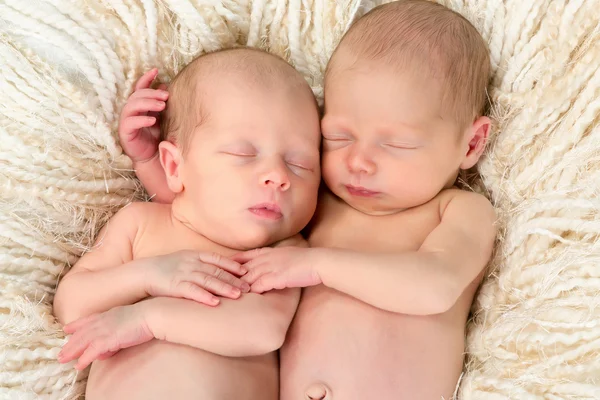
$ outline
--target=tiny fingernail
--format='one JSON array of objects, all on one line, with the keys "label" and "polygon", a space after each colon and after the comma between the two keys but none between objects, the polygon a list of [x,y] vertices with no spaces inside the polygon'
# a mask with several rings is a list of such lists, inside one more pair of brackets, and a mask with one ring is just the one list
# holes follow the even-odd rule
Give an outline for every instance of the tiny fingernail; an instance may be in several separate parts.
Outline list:
[{"label": "tiny fingernail", "polygon": [[213,304],[217,304],[219,303],[219,299],[215,297],[212,297],[211,302]]},{"label": "tiny fingernail", "polygon": [[248,271],[246,267],[241,267],[240,270],[242,274],[246,274]]},{"label": "tiny fingernail", "polygon": [[249,284],[244,282],[242,285],[242,290],[246,293],[248,293],[250,290],[250,286]]},{"label": "tiny fingernail", "polygon": [[240,289],[236,288],[234,288],[233,287],[232,292],[234,296],[238,296],[242,294],[241,293]]}]

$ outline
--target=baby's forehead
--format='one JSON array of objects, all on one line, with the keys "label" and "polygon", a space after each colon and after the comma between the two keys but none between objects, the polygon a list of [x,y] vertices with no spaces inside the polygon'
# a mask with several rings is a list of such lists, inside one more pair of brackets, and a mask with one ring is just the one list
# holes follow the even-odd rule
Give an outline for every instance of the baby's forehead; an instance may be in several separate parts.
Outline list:
[{"label": "baby's forehead", "polygon": [[339,44],[328,65],[325,78],[326,104],[328,87],[338,72],[354,68],[354,64],[369,62],[387,66],[401,72],[409,72],[435,80],[440,83],[443,89],[443,105],[461,125],[469,122],[474,116],[483,113],[486,101],[486,89],[489,82],[490,70],[490,61],[486,43],[473,25],[461,15],[439,4],[423,0],[404,0],[385,4],[375,8],[352,25]]}]

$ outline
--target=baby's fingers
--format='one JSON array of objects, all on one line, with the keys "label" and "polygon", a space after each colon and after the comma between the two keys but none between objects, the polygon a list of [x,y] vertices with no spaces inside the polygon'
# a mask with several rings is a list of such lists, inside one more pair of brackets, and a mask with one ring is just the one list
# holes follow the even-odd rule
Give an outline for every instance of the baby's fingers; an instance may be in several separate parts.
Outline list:
[{"label": "baby's fingers", "polygon": [[154,80],[158,74],[158,69],[156,68],[152,68],[152,69],[148,71],[137,81],[135,85],[135,89],[136,91],[142,89],[149,88],[151,84]]},{"label": "baby's fingers", "polygon": [[127,102],[129,102],[135,99],[153,99],[158,100],[165,101],[169,98],[169,94],[166,90],[158,89],[142,89],[132,93]]},{"label": "baby's fingers", "polygon": [[89,344],[83,353],[79,358],[75,366],[75,369],[80,370],[84,369],[101,356],[111,350],[108,345],[106,340],[96,339]]},{"label": "baby's fingers", "polygon": [[79,319],[74,321],[67,324],[63,327],[63,331],[68,334],[74,333],[89,323],[95,320],[99,314],[96,313]]},{"label": "baby's fingers", "polygon": [[[120,135],[129,135],[132,133],[139,131],[139,129],[153,126],[156,122],[156,118],[151,116],[133,116],[122,120],[119,131]],[[123,140],[123,138],[120,139]]]},{"label": "baby's fingers", "polygon": [[123,109],[122,113],[121,118],[125,118],[138,115],[142,113],[153,112],[151,111],[158,112],[163,111],[166,106],[165,102],[157,99],[147,98],[131,98],[126,104]]},{"label": "baby's fingers", "polygon": [[259,264],[251,265],[247,264],[249,271],[246,275],[244,275],[241,279],[246,282],[251,286],[262,276],[270,272],[266,264]]},{"label": "baby's fingers", "polygon": [[211,293],[204,289],[196,283],[185,281],[187,282],[180,282],[177,286],[177,290],[173,297],[177,297],[195,301],[209,306],[215,306],[220,303],[219,299]]},{"label": "baby's fingers", "polygon": [[213,274],[217,279],[231,286],[239,289],[243,292],[248,292],[251,286],[246,282],[230,273],[220,268],[216,268],[216,270]]},{"label": "baby's fingers", "polygon": [[[226,282],[224,277],[229,274],[221,269],[221,272],[214,276],[201,272],[195,272],[191,274],[190,279],[193,283],[203,288],[212,294],[233,299],[237,299],[241,294],[241,288],[234,287],[233,285]],[[244,286],[245,291],[249,290],[249,286]]]},{"label": "baby's fingers", "polygon": [[268,248],[258,248],[235,254],[231,259],[239,263],[244,264],[252,261],[262,257],[270,253],[274,249]]},{"label": "baby's fingers", "polygon": [[73,335],[63,347],[58,356],[58,361],[61,363],[66,363],[71,361],[79,357],[85,350],[89,344],[92,340],[93,336],[89,332],[84,329],[79,331]]},{"label": "baby's fingers", "polygon": [[198,259],[202,262],[206,264],[210,264],[220,268],[231,273],[239,276],[243,275],[247,272],[246,268],[239,263],[227,257],[225,257],[217,253],[208,253],[200,252],[198,255]]},{"label": "baby's fingers", "polygon": [[286,285],[280,274],[274,273],[268,273],[263,275],[252,284],[251,289],[252,293],[263,293],[275,289],[285,289]]}]

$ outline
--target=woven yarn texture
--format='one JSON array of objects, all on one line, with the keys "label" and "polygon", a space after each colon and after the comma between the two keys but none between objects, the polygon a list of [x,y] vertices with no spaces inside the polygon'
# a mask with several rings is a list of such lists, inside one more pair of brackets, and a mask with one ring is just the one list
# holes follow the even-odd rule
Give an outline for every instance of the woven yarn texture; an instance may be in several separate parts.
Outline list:
[{"label": "woven yarn texture", "polygon": [[[119,114],[137,79],[151,67],[159,67],[161,81],[167,81],[197,55],[220,48],[244,45],[260,47],[285,58],[303,75],[321,100],[323,74],[329,57],[351,22],[382,1],[351,0],[0,0],[0,399],[75,399],[84,392],[86,375],[55,361],[66,338],[52,314],[52,300],[59,279],[91,244],[99,228],[123,205],[145,196],[116,137]],[[468,326],[466,365],[457,396],[463,400],[530,399],[600,399],[600,115],[600,4],[591,0],[445,0],[440,2],[466,16],[479,30],[490,47],[493,75],[489,94],[494,128],[487,152],[479,166],[480,177],[471,184],[489,197],[498,210],[499,237],[491,266],[473,306],[473,317]]]}]

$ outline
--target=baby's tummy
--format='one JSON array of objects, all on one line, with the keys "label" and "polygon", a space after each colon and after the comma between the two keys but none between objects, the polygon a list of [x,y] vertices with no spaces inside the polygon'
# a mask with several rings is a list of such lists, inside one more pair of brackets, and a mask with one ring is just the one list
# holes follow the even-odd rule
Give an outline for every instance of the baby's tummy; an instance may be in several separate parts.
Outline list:
[{"label": "baby's tummy", "polygon": [[214,400],[239,399],[243,400],[266,399],[278,399],[278,366],[276,354],[257,357],[237,358],[225,357],[186,346],[155,340],[141,345],[122,350],[107,360],[94,362],[91,370],[86,391],[86,400],[105,399],[150,400],[154,399],[183,400],[201,399]]},{"label": "baby's tummy", "polygon": [[419,317],[391,313],[380,310],[323,286],[306,289],[285,345],[281,351],[281,400],[308,400],[307,389],[316,399],[319,392],[327,392],[326,399],[361,400],[365,399],[392,400],[408,399],[413,400],[451,398],[462,369],[464,345],[464,321],[459,322],[447,316]]}]

